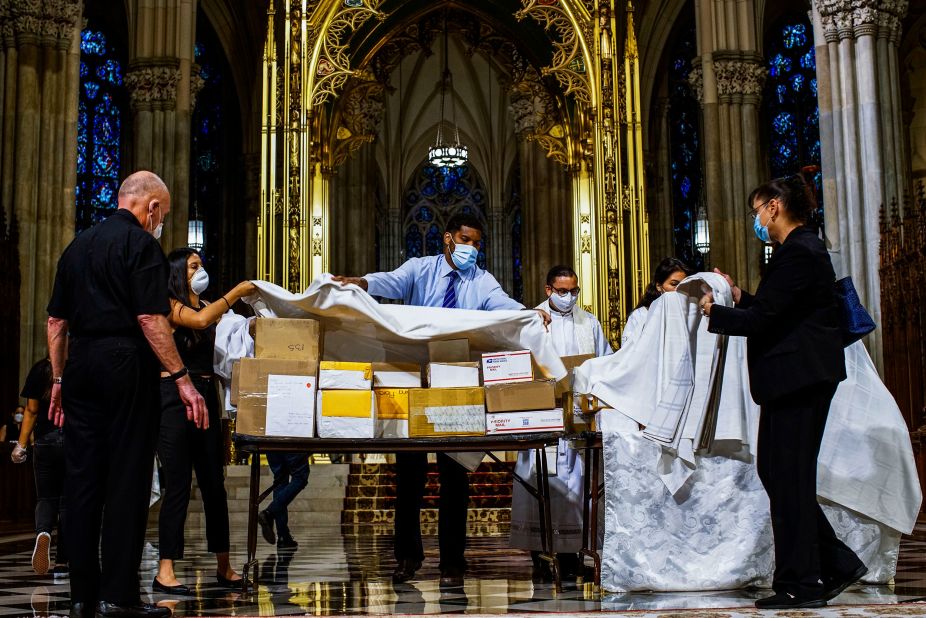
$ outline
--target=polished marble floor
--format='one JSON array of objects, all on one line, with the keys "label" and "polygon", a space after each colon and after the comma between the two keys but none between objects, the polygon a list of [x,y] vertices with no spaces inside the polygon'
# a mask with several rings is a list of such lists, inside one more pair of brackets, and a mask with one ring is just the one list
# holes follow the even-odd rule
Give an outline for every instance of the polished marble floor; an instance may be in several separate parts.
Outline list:
[{"label": "polished marble floor", "polygon": [[[815,612],[758,612],[751,607],[754,599],[767,591],[740,591],[664,594],[600,594],[590,585],[569,585],[558,595],[549,584],[531,583],[529,555],[506,547],[506,537],[472,538],[468,547],[469,572],[463,589],[442,592],[438,585],[436,537],[426,537],[426,561],[416,580],[403,585],[393,585],[388,578],[393,565],[390,537],[342,534],[338,526],[303,526],[293,531],[301,546],[293,553],[281,553],[261,540],[258,555],[261,565],[257,594],[244,598],[238,592],[222,588],[213,580],[214,561],[206,552],[201,529],[192,525],[187,532],[186,559],[178,564],[178,578],[194,587],[195,597],[173,598],[151,592],[151,582],[156,571],[156,530],[151,530],[141,570],[142,596],[172,608],[175,616],[330,615],[443,614],[520,614],[557,613],[580,616],[587,613],[632,611],[639,616],[688,616],[692,618],[727,618],[765,615],[839,617],[926,615],[926,520],[921,520],[913,537],[904,539],[896,583],[892,586],[853,588],[836,599],[827,610]],[[68,580],[58,583],[49,576],[35,576],[30,565],[32,542],[26,535],[0,541],[0,616],[37,616],[66,615],[68,607]],[[233,563],[241,565],[244,558],[243,534],[232,548]]]}]

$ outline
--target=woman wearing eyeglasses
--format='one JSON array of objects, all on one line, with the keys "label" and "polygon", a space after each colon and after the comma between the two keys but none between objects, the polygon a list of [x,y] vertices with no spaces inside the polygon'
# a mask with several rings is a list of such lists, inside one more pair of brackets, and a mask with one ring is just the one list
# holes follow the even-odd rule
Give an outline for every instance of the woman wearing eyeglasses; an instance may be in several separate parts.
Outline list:
[{"label": "woman wearing eyeglasses", "polygon": [[824,243],[809,223],[816,206],[810,189],[800,175],[770,181],[754,189],[749,199],[757,239],[776,246],[754,296],[738,288],[727,274],[736,307],[715,306],[710,293],[700,300],[703,315],[709,316],[709,331],[719,334],[746,337],[751,395],[761,409],[757,450],[757,471],[769,497],[775,548],[776,567],[772,583],[775,595],[756,601],[756,607],[772,609],[822,607],[868,571],[854,552],[838,539],[816,500],[816,475],[817,459],[831,401],[839,384],[846,376],[839,312],[834,288],[835,272]]}]

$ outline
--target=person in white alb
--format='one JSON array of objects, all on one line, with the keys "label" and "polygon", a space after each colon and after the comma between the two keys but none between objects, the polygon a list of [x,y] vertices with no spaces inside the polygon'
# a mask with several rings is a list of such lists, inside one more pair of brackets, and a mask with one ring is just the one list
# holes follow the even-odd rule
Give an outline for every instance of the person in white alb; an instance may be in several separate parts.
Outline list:
[{"label": "person in white alb", "polygon": [[[551,318],[549,334],[559,356],[587,354],[602,356],[613,353],[597,317],[577,306],[580,291],[577,274],[571,267],[559,265],[548,272],[545,289],[548,298],[536,308],[549,311]],[[574,578],[578,573],[580,564],[578,554],[582,544],[582,505],[584,465],[583,456],[561,439],[557,448],[555,472],[552,465],[549,478],[553,531],[553,549],[558,555],[562,578]],[[551,577],[547,564],[538,556],[542,548],[539,531],[539,515],[536,503],[519,483],[515,483],[513,490],[510,543],[512,547],[531,550],[533,561],[533,578],[537,581],[548,581]],[[535,459],[534,451],[522,451],[519,456],[515,471],[522,478],[533,479],[532,466]]]},{"label": "person in white alb", "polygon": [[642,297],[628,318],[621,335],[621,348],[625,348],[633,344],[639,337],[645,325],[649,308],[653,301],[666,292],[673,292],[682,280],[696,272],[681,260],[673,257],[666,257],[658,264],[654,272],[653,279],[648,285]]}]

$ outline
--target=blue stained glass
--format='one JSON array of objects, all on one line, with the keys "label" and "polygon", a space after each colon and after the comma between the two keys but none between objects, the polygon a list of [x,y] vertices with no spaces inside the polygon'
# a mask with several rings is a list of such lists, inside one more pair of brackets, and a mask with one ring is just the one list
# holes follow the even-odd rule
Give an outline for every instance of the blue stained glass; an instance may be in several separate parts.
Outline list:
[{"label": "blue stained glass", "polygon": [[121,167],[120,161],[122,120],[124,105],[124,91],[122,67],[115,51],[102,31],[86,28],[81,33],[80,82],[77,123],[77,151],[76,216],[75,227],[79,232],[104,219],[115,208]]},{"label": "blue stained glass", "polygon": [[784,46],[789,49],[796,47],[803,47],[807,41],[805,32],[806,30],[804,24],[799,23],[797,24],[789,25],[785,26],[782,32]]},{"label": "blue stained glass", "polygon": [[671,188],[673,237],[676,256],[700,271],[704,266],[704,257],[696,250],[690,223],[698,209],[701,197],[700,107],[691,90],[688,81],[692,60],[697,54],[695,43],[694,19],[692,15],[686,28],[675,36],[670,55],[669,91],[668,121],[669,127],[669,171]]},{"label": "blue stained glass", "polygon": [[97,68],[97,77],[102,80],[107,81],[115,85],[122,85],[122,73],[120,63],[113,59],[109,59]]},{"label": "blue stained glass", "polygon": [[406,258],[423,257],[423,239],[420,231],[417,226],[412,225],[407,227],[405,240],[406,250]]},{"label": "blue stained glass", "polygon": [[198,62],[200,61],[202,57],[205,53],[205,46],[200,42],[196,42],[194,45],[194,60]]},{"label": "blue stained glass", "polygon": [[813,48],[810,48],[807,52],[800,57],[800,67],[804,69],[815,70],[815,53]]},{"label": "blue stained glass", "polygon": [[84,90],[86,97],[90,100],[94,100],[98,93],[100,89],[100,85],[96,82],[90,81],[84,82]]},{"label": "blue stained glass", "polygon": [[107,51],[107,43],[103,32],[86,29],[81,32],[81,50],[82,54],[103,56]]},{"label": "blue stained glass", "polygon": [[215,169],[217,164],[215,158],[214,153],[210,152],[206,152],[197,157],[197,166],[200,171],[207,172]]},{"label": "blue stained glass", "polygon": [[691,182],[689,177],[685,176],[682,180],[680,186],[680,190],[684,198],[688,198],[689,194],[691,190]]},{"label": "blue stained glass", "polygon": [[416,216],[416,220],[424,222],[428,222],[433,221],[434,216],[431,209],[426,206],[422,206],[419,210]]},{"label": "blue stained glass", "polygon": [[[819,121],[814,48],[811,34],[812,29],[806,15],[797,12],[787,16],[769,31],[778,34],[767,41],[769,77],[766,83],[766,94],[763,98],[763,116],[766,123],[769,146],[769,165],[771,176],[781,177],[793,174],[808,166],[820,166]],[[818,202],[823,197],[818,193]]]},{"label": "blue stained glass", "polygon": [[769,74],[773,77],[777,77],[783,74],[786,74],[790,72],[792,68],[792,59],[779,53],[771,59],[769,67]]},{"label": "blue stained glass", "polygon": [[428,255],[437,255],[443,251],[443,234],[440,228],[435,224],[431,224],[428,229],[425,241],[426,250]]}]

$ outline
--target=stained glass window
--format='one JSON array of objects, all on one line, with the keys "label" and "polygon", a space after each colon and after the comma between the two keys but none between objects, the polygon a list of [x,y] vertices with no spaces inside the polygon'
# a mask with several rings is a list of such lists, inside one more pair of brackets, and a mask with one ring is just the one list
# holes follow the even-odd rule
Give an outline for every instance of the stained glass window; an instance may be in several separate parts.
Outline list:
[{"label": "stained glass window", "polygon": [[121,166],[121,135],[125,113],[122,65],[111,42],[102,31],[88,27],[81,32],[80,80],[77,127],[77,169],[75,230],[80,232],[101,221],[116,208]]},{"label": "stained glass window", "polygon": [[203,233],[204,245],[202,252],[208,261],[215,264],[217,260],[216,250],[215,235],[219,233],[224,201],[222,180],[223,124],[222,108],[223,78],[217,62],[212,56],[214,52],[211,45],[198,41],[194,47],[194,61],[199,67],[199,75],[203,81],[203,86],[197,95],[193,111],[192,126],[191,178],[190,197],[191,201],[190,218],[203,221]]},{"label": "stained glass window", "polygon": [[670,179],[673,211],[673,228],[675,256],[698,270],[704,269],[704,258],[694,245],[694,230],[702,191],[701,169],[700,105],[691,90],[688,79],[692,66],[691,61],[696,55],[696,45],[694,19],[681,30],[670,53],[668,79],[669,96],[668,109]]},{"label": "stained glass window", "polygon": [[[405,234],[405,249],[407,258],[440,254],[443,250],[443,235],[446,224],[453,215],[460,213],[466,213],[475,216],[487,230],[485,213],[486,203],[486,194],[480,178],[469,165],[452,168],[440,168],[424,163],[414,176],[405,193],[406,218],[404,226]],[[477,264],[482,268],[486,267],[487,234],[483,233]]]},{"label": "stained glass window", "polygon": [[[769,170],[772,177],[782,177],[797,173],[805,166],[820,166],[821,160],[815,59],[811,24],[804,14],[794,14],[780,21],[771,29],[768,44],[768,75],[763,102],[769,157]],[[818,171],[814,177],[820,207],[816,216],[822,223],[822,174]]]}]

